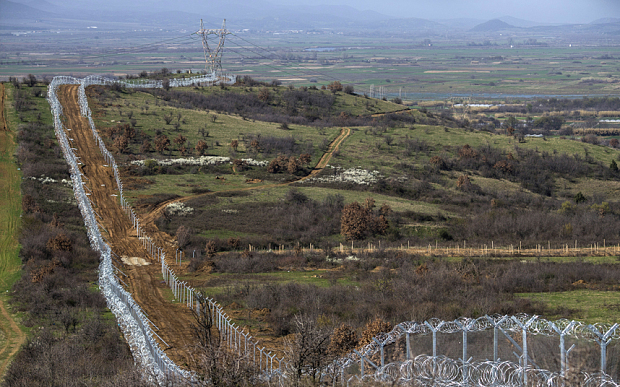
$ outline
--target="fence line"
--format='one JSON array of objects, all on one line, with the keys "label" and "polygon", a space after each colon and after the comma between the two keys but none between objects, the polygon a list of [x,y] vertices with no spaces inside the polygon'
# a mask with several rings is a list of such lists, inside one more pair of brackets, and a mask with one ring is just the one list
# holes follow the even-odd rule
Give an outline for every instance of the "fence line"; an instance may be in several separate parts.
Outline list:
[{"label": "fence line", "polygon": [[[399,384],[434,387],[479,386],[515,387],[530,386],[551,387],[555,386],[568,387],[572,385],[577,385],[586,387],[614,387],[619,385],[607,375],[601,374],[583,374],[577,384],[571,384],[572,380],[568,381],[556,373],[551,373],[529,367],[525,368],[516,363],[508,361],[468,361],[456,360],[442,356],[419,355],[412,359],[399,363],[391,363],[377,369],[374,374],[356,375],[343,378],[342,385],[364,385],[374,382],[385,383],[390,385]],[[527,384],[523,383],[524,378],[528,380]]]},{"label": "fence line", "polygon": [[[50,105],[54,121],[54,130],[64,156],[68,164],[75,197],[84,221],[91,247],[98,252],[101,258],[99,269],[99,286],[106,300],[109,309],[113,312],[138,364],[159,383],[164,383],[168,380],[173,379],[193,380],[193,375],[177,366],[161,349],[154,338],[155,334],[142,310],[132,297],[120,284],[112,262],[112,251],[101,235],[98,222],[90,200],[84,189],[83,176],[78,166],[78,159],[68,141],[67,132],[71,128],[66,128],[61,119],[63,110],[57,96],[57,90],[60,85],[75,84],[81,84],[76,78],[60,76],[53,79],[49,86],[47,99]],[[115,164],[115,176],[119,175]]]},{"label": "fence line", "polygon": [[[92,75],[84,78],[79,82],[86,87],[93,85],[100,85],[109,86],[117,84],[127,88],[163,88],[165,83],[161,80],[138,79],[130,80],[122,80],[96,75]],[[172,78],[168,80],[170,87],[184,87],[205,84],[211,86],[219,84],[234,84],[236,81],[236,75],[227,74],[217,75],[214,73],[187,78]],[[86,117],[84,109],[81,114]],[[88,106],[86,104],[84,108]]]},{"label": "fence line", "polygon": [[[620,324],[585,324],[581,322],[563,319],[555,321],[546,320],[538,317],[523,314],[514,316],[502,315],[480,317],[476,319],[462,318],[452,321],[433,319],[421,323],[412,321],[399,324],[390,332],[380,334],[364,347],[334,361],[323,375],[335,379],[339,377],[344,385],[346,370],[357,364],[360,374],[346,380],[361,381],[371,379],[384,382],[409,382],[415,380],[423,384],[432,381],[434,385],[527,386],[532,385],[565,386],[564,379],[570,370],[568,356],[575,346],[567,349],[565,339],[569,337],[594,342],[600,346],[600,372],[590,375],[582,372],[585,385],[600,386],[619,386],[607,373],[607,346],[614,340],[620,339]],[[539,335],[559,338],[560,372],[553,372],[539,368],[532,360],[532,354],[528,352],[528,336]],[[493,329],[493,360],[475,361],[468,355],[468,334],[482,332]],[[438,355],[437,334],[462,334],[462,357],[457,360]],[[412,345],[412,336],[432,335],[432,356],[424,355],[411,359]],[[499,337],[505,337],[518,352],[519,364],[499,359],[498,354]],[[404,341],[404,361],[386,363],[385,346]],[[521,336],[520,344],[512,336]]]},{"label": "fence line", "polygon": [[[152,258],[161,264],[161,270],[164,280],[172,291],[176,300],[196,312],[200,313],[201,294],[185,282],[180,280],[166,261],[165,253],[162,248],[156,245],[141,226],[139,218],[126,199],[123,194],[123,186],[114,157],[107,149],[94,124],[85,91],[85,86],[94,84],[105,85],[117,83],[127,86],[127,81],[116,81],[96,76],[91,76],[81,80],[79,88],[79,102],[81,115],[88,119],[93,136],[108,165],[112,166],[119,193],[120,204],[132,222],[132,226],[136,231],[136,235]],[[235,350],[239,353],[251,353],[253,361],[257,364],[257,368],[267,377],[282,375],[282,367],[284,363],[284,358],[277,358],[275,354],[263,347],[259,347],[257,342],[240,327],[234,324],[231,319],[224,311],[222,307],[209,297],[203,299],[209,304],[209,308],[212,312],[212,318],[222,338],[230,348]],[[193,84],[206,78],[204,77],[197,77],[184,80],[185,84],[175,82],[173,86],[183,86]],[[161,87],[160,83],[153,82],[134,87]]]},{"label": "fence line", "polygon": [[[535,247],[525,247],[513,244],[501,246],[494,243],[469,245],[465,241],[462,245],[453,243],[448,245],[430,244],[423,246],[404,244],[397,246],[381,246],[381,240],[377,245],[370,242],[362,243],[351,241],[351,245],[342,243],[329,250],[347,254],[370,253],[381,251],[404,251],[408,253],[423,256],[490,257],[578,257],[586,255],[591,256],[615,256],[620,254],[620,244],[607,244],[604,239],[603,243],[597,242],[579,245],[577,240],[572,244],[560,243],[535,244]],[[310,253],[319,252],[323,249],[311,243],[305,246],[300,244],[270,244],[259,247],[248,244],[247,248],[249,252],[256,251],[279,253]],[[184,252],[177,250],[176,263],[181,253],[185,256]]]}]

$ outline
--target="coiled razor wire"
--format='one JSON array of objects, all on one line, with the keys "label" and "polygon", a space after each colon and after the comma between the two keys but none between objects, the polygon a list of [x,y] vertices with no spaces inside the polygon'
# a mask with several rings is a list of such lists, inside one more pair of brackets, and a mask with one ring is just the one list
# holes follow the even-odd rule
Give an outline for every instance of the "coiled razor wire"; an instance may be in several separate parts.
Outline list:
[{"label": "coiled razor wire", "polygon": [[[115,83],[125,84],[125,81],[117,81],[97,76],[90,76],[81,81],[78,91],[78,96],[81,114],[87,118],[93,135],[106,161],[113,169],[115,178],[119,191],[119,197],[122,207],[129,217],[143,246],[154,259],[161,263],[161,269],[163,278],[172,291],[176,300],[199,313],[200,301],[207,301],[212,314],[212,318],[218,330],[230,348],[236,349],[239,353],[243,352],[251,357],[257,367],[261,372],[262,377],[267,379],[283,375],[282,367],[284,358],[278,359],[275,354],[264,348],[258,347],[258,342],[233,323],[230,318],[214,300],[208,297],[204,298],[186,283],[180,280],[168,265],[162,248],[158,247],[140,226],[139,219],[123,195],[123,186],[114,157],[107,149],[97,130],[92,119],[92,113],[89,107],[85,91],[85,86],[94,84],[107,85]],[[194,84],[198,81],[206,81],[213,82],[214,76],[210,78],[197,77],[184,80],[188,84]],[[160,83],[159,82],[144,83],[136,87],[145,87],[144,85],[155,87],[160,87]],[[228,82],[234,83],[236,77],[227,75]],[[277,363],[277,368],[274,364],[275,359]],[[179,86],[186,85],[180,82]]]},{"label": "coiled razor wire", "polygon": [[[451,321],[431,319],[422,323],[412,321],[399,324],[389,333],[381,333],[363,348],[336,360],[329,366],[323,376],[334,375],[344,375],[346,369],[359,363],[361,372],[360,378],[371,378],[376,381],[387,381],[399,383],[415,380],[424,385],[461,385],[488,386],[496,385],[509,386],[538,385],[543,386],[565,386],[564,378],[568,369],[566,359],[565,338],[570,337],[598,343],[601,349],[600,372],[592,375],[581,372],[583,382],[590,386],[619,386],[606,372],[606,360],[607,344],[620,338],[619,324],[585,324],[578,321],[563,319],[552,321],[524,314],[514,316],[502,315],[486,316],[474,319],[464,317]],[[526,341],[523,346],[522,365],[500,360],[474,362],[450,359],[436,354],[436,338],[438,333],[449,334],[463,333],[463,358],[467,359],[467,333],[481,332],[491,330],[521,334],[525,342],[528,335],[541,335],[560,338],[561,364],[561,373],[535,368],[527,364],[528,357]],[[392,363],[384,365],[384,347],[406,338],[408,359],[411,336],[433,335],[433,356],[422,355],[402,363]],[[374,364],[370,359],[379,356],[381,360],[381,366]],[[365,373],[364,364],[370,364],[371,372]],[[440,384],[425,384],[425,380]],[[494,343],[496,353],[498,343]]]},{"label": "coiled razor wire", "polygon": [[177,366],[160,348],[154,338],[154,333],[148,323],[145,315],[129,293],[123,289],[114,273],[110,248],[102,238],[91,202],[83,187],[82,174],[78,167],[78,159],[70,145],[66,132],[70,130],[64,126],[61,120],[63,112],[62,107],[57,97],[57,90],[60,85],[75,84],[80,84],[80,80],[70,77],[55,77],[50,84],[48,90],[48,99],[54,119],[54,130],[64,156],[68,164],[76,200],[84,221],[91,247],[98,252],[101,258],[99,269],[99,285],[109,308],[116,317],[119,325],[130,347],[135,360],[156,382],[162,384],[171,379],[190,380],[194,378],[193,374]]},{"label": "coiled razor wire", "polygon": [[[373,374],[357,375],[352,376],[346,380],[346,385],[356,385],[371,382],[385,383],[391,385],[440,386],[452,387],[457,386],[484,387],[488,386],[517,387],[524,387],[523,378],[524,374],[528,375],[528,387],[570,386],[569,382],[556,373],[552,373],[548,371],[522,367],[518,364],[508,361],[483,361],[465,362],[442,356],[419,355],[413,359],[401,362],[394,362],[378,368]],[[576,381],[580,386],[597,387],[615,387],[620,386],[607,375],[598,373],[592,374],[581,372]],[[468,381],[464,382],[462,370],[466,367],[469,371]]]},{"label": "coiled razor wire", "polygon": [[[147,80],[143,79],[129,80],[123,80],[110,78],[97,75],[92,75],[84,78],[79,82],[85,87],[92,85],[101,85],[105,86],[118,85],[128,88],[163,88],[165,83],[161,80]],[[236,75],[225,74],[219,75],[213,73],[187,78],[173,78],[168,80],[170,87],[186,87],[204,84],[211,85],[226,84],[231,85],[236,82]],[[81,115],[85,116],[84,111]]]}]

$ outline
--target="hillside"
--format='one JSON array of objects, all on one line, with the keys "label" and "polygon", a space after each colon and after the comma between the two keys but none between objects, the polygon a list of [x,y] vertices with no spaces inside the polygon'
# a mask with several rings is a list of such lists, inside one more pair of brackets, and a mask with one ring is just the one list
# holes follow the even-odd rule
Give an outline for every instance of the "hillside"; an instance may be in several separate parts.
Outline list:
[{"label": "hillside", "polygon": [[[340,93],[269,86],[235,86],[231,87],[133,92],[92,87],[88,92],[100,128],[121,165],[128,198],[140,212],[140,217],[185,251],[188,258],[180,278],[216,297],[239,323],[253,326],[252,334],[279,349],[282,339],[295,328],[289,323],[297,310],[314,315],[327,314],[335,325],[346,321],[358,329],[379,314],[392,323],[405,320],[526,312],[545,316],[613,320],[617,314],[597,301],[618,273],[613,247],[620,242],[619,173],[612,167],[620,155],[617,149],[558,135],[558,127],[543,137],[523,137],[524,128],[510,133],[503,125],[489,126],[487,121],[425,108],[384,115],[400,105]],[[590,308],[567,309],[556,301],[579,290],[580,298],[605,310],[600,316]],[[435,297],[423,292],[453,270],[462,271],[452,288]],[[352,230],[343,215],[354,209],[364,214],[366,225]],[[470,274],[478,278],[498,276],[506,292],[496,293],[490,282],[469,282]],[[411,313],[394,294],[418,294],[407,302],[426,306]],[[375,304],[377,283],[387,276],[391,279],[381,304]],[[339,301],[315,311],[308,298],[328,300],[338,291]],[[521,262],[533,262],[525,277],[536,285],[525,285],[510,273],[522,273]],[[470,292],[487,299],[481,309],[463,297]],[[429,270],[434,274],[410,280],[407,273]],[[121,152],[118,137],[136,131]],[[267,88],[270,98],[262,104],[252,99]],[[167,149],[157,151],[152,145],[160,139],[169,139]],[[297,105],[291,97],[298,94],[315,102]],[[552,282],[537,281],[549,272],[559,273]],[[580,291],[576,277],[593,285]],[[531,122],[544,123],[542,110]],[[241,106],[234,102],[238,97],[251,102]],[[200,151],[195,147],[201,140],[208,146]],[[608,270],[605,280],[598,277],[600,270]],[[328,166],[316,164],[328,155]],[[248,293],[239,280],[255,291]],[[217,96],[214,106],[208,97]],[[290,294],[282,300],[276,294]],[[354,294],[352,288],[366,289]]]},{"label": "hillside", "polygon": [[[297,190],[313,200],[322,200],[329,195],[342,195],[347,203],[354,200],[363,201],[367,195],[377,195],[395,210],[391,239],[399,245],[404,240],[434,241],[439,235],[444,241],[464,239],[469,240],[537,243],[564,240],[562,224],[573,224],[572,237],[614,240],[618,238],[611,230],[594,232],[616,218],[617,172],[608,167],[620,154],[616,149],[563,138],[519,138],[508,135],[502,130],[472,130],[467,121],[424,110],[410,110],[395,114],[382,113],[402,109],[399,105],[352,95],[300,88],[237,86],[233,87],[125,92],[92,88],[90,93],[99,118],[98,126],[125,162],[128,181],[136,189],[131,195],[141,203],[153,202],[149,195],[177,194],[182,196],[212,191],[243,189],[251,180],[256,188],[282,182],[293,182],[309,172],[344,126],[353,130],[341,145],[327,168],[316,177],[296,184]],[[275,242],[294,241],[299,237],[272,234],[248,223],[240,224],[211,222],[206,230],[199,222],[192,226],[199,235],[224,237],[233,234]],[[492,214],[507,212],[519,208],[525,212],[512,217],[535,216],[517,237],[509,228],[486,228]],[[244,194],[237,206],[265,200],[277,203],[290,188],[271,188],[269,197],[258,199],[252,190]],[[338,242],[337,229],[304,238],[304,242],[319,244],[323,238]],[[603,202],[608,203],[610,217],[582,222]],[[201,216],[196,215],[172,220],[165,229],[172,233],[179,226]],[[577,203],[571,211],[562,211],[562,204],[570,202],[579,192],[587,197],[586,203]],[[213,158],[247,160],[233,169]],[[267,165],[284,162],[296,164],[290,174],[285,166],[270,171]],[[549,222],[554,223],[541,234],[536,227]],[[309,162],[295,161],[303,154],[308,154]],[[165,141],[164,149],[158,150],[158,142]],[[466,219],[468,226],[463,228],[461,221]]]},{"label": "hillside", "polygon": [[[614,301],[620,274],[618,259],[620,214],[617,127],[584,128],[593,116],[617,117],[620,109],[616,98],[590,98],[582,100],[541,99],[509,104],[451,105],[419,102],[413,110],[397,104],[331,90],[260,83],[245,78],[235,86],[134,90],[121,87],[90,86],[86,91],[96,127],[119,165],[124,195],[137,211],[141,226],[164,250],[180,281],[220,302],[233,322],[279,356],[289,356],[291,333],[299,333],[299,319],[320,326],[326,348],[346,331],[347,342],[321,355],[322,363],[365,345],[370,337],[406,321],[528,313],[551,319],[568,318],[594,322],[614,322],[620,318]],[[86,292],[95,272],[97,257],[86,248],[88,241],[66,180],[67,171],[56,146],[41,87],[15,83],[10,118],[24,122],[19,133],[25,229],[21,236],[24,277],[13,287],[20,308],[37,328],[37,341],[50,344],[39,351],[24,352],[9,370],[11,380],[63,380],[82,367],[78,361],[49,377],[38,371],[51,365],[47,359],[70,341],[94,351],[105,341],[119,355],[98,372],[114,381],[135,377],[127,348],[119,346],[118,335],[83,334],[95,328],[111,333],[115,323],[101,325],[91,317],[102,313],[104,305],[95,295],[73,303],[69,283]],[[143,244],[119,205],[115,180],[78,108],[78,86],[72,85],[59,90],[67,126],[95,207],[123,280],[165,341],[167,356],[200,375],[216,372],[202,363],[182,359],[192,350],[183,343],[195,340],[190,313],[162,283],[160,265],[133,265],[127,257],[139,262]],[[529,344],[538,367],[553,369],[557,360],[543,340],[532,334]],[[57,300],[46,299],[45,313],[36,308],[44,285],[57,290]],[[429,340],[415,337],[415,357],[429,352]],[[444,340],[440,351],[451,357],[461,336],[453,335],[456,341]],[[583,359],[597,359],[598,347],[578,345]],[[513,346],[501,338],[500,356],[510,356]],[[598,365],[589,361],[579,369],[595,373]],[[614,364],[607,371],[616,379],[620,370]],[[478,358],[485,359],[488,348],[482,348]]]}]

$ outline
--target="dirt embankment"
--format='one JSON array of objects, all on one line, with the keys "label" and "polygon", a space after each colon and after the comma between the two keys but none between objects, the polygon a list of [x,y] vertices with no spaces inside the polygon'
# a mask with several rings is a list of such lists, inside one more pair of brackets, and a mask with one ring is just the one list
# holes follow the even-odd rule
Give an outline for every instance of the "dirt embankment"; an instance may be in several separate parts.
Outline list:
[{"label": "dirt embankment", "polygon": [[[82,164],[81,168],[86,178],[86,185],[91,193],[90,198],[103,226],[102,233],[109,242],[113,252],[119,257],[125,256],[137,258],[153,264],[147,265],[127,265],[119,258],[115,258],[115,264],[128,276],[118,275],[126,283],[134,298],[158,329],[154,330],[169,346],[161,345],[170,358],[181,366],[192,364],[194,343],[191,326],[194,319],[186,306],[168,301],[170,291],[162,280],[160,266],[148,256],[132,229],[132,225],[120,205],[112,168],[107,166],[94,139],[87,120],[80,116],[77,85],[66,85],[59,88],[58,95],[66,118],[65,125],[71,130],[68,135],[72,147],[77,149],[77,154]],[[164,248],[167,257],[174,257],[174,247],[159,233],[151,233],[159,246]]]}]

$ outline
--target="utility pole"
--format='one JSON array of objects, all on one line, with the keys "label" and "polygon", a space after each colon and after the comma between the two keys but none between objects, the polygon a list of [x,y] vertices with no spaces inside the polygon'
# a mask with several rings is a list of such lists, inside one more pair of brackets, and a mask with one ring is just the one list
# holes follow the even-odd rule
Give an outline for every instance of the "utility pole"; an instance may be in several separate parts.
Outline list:
[{"label": "utility pole", "polygon": [[[221,56],[224,48],[225,36],[231,33],[226,28],[226,19],[223,20],[223,24],[221,29],[204,29],[203,21],[201,18],[200,25],[200,30],[195,33],[201,36],[205,58],[205,71],[208,75],[209,72],[215,76],[219,73],[221,73],[222,68],[221,63]],[[208,40],[209,35],[215,35],[220,38],[216,47],[212,49],[209,45]]]}]

